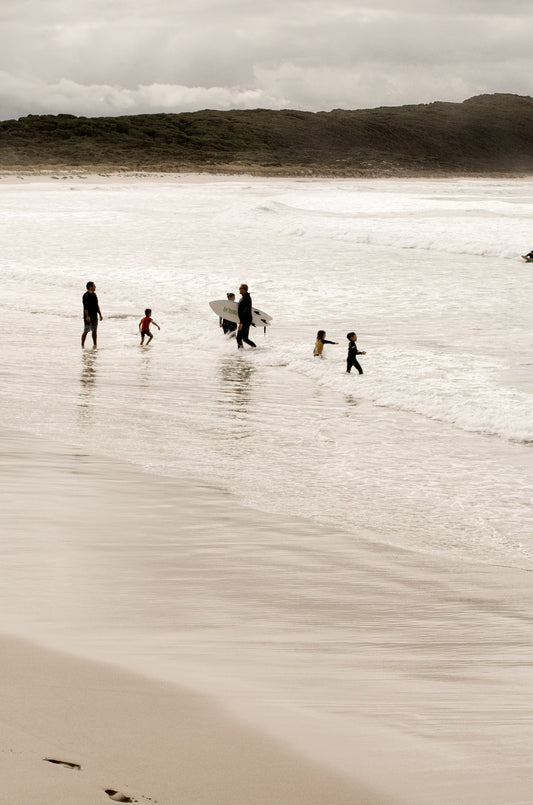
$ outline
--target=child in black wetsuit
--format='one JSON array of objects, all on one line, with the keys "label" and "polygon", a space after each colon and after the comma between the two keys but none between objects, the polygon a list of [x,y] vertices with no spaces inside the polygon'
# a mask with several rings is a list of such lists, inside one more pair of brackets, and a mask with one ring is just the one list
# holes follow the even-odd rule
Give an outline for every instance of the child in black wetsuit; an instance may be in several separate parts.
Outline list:
[{"label": "child in black wetsuit", "polygon": [[[233,321],[219,317],[219,324],[222,329],[225,335],[229,334],[230,337],[235,337],[237,333],[237,323]],[[227,292],[227,299],[232,302],[235,301],[235,294],[231,292]]]},{"label": "child in black wetsuit", "polygon": [[322,357],[323,345],[326,344],[338,344],[338,342],[329,341],[325,339],[326,332],[323,330],[318,330],[313,354],[316,358],[317,356]]},{"label": "child in black wetsuit", "polygon": [[350,374],[352,366],[353,367],[357,368],[359,375],[363,374],[363,370],[358,361],[356,356],[360,354],[366,354],[366,351],[359,351],[356,344],[357,336],[355,332],[350,332],[346,335],[349,342],[347,361],[347,367],[346,372]]}]

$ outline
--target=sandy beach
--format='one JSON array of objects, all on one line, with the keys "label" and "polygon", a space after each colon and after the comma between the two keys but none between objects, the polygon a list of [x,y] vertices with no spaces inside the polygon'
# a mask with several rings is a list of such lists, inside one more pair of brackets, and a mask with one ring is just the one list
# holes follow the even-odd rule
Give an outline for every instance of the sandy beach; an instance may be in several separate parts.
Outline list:
[{"label": "sandy beach", "polygon": [[1,748],[0,756],[1,800],[4,805],[32,802],[42,805],[94,805],[111,801],[149,803],[154,805],[250,803],[288,805],[317,803],[376,805],[382,801],[352,783],[294,754],[284,746],[232,721],[221,709],[193,693],[109,667],[55,653],[6,637],[1,639],[2,667],[0,674],[3,693],[0,708]]},{"label": "sandy beach", "polygon": [[[533,194],[528,182],[317,182],[206,176],[86,176],[71,173],[9,178],[1,184],[6,346],[2,363],[3,428],[0,432],[0,518],[2,690],[0,713],[3,803],[51,805],[130,799],[167,805],[358,805],[533,805],[531,460],[531,321],[528,297],[531,275],[516,246],[529,239]],[[254,303],[274,316],[272,327],[256,335],[259,349],[237,351],[207,304],[246,279],[252,284]],[[103,316],[96,349],[80,349],[82,292],[88,279],[96,282]],[[357,327],[365,375],[345,374],[346,332]],[[139,346],[138,321],[148,305],[161,327],[149,348]],[[319,324],[328,330],[325,360],[316,362],[311,351]]]},{"label": "sandy beach", "polygon": [[[82,657],[83,645],[77,642],[77,655],[46,649],[43,644],[66,642],[60,628],[40,632],[38,608],[47,609],[46,591],[33,589],[31,584],[8,608],[11,634],[0,637],[2,659],[0,682],[3,692],[0,705],[2,804],[11,805],[34,801],[42,805],[90,805],[111,800],[172,805],[179,803],[284,805],[359,804],[377,805],[389,801],[354,781],[353,774],[343,775],[293,750],[287,744],[240,722],[211,697],[159,680],[129,673],[126,667],[98,663]],[[112,467],[75,449],[4,430],[0,474],[2,478],[2,532],[11,534],[12,544],[3,543],[7,555],[23,534],[31,535],[40,517],[40,533],[50,548],[53,537],[70,540],[69,532],[79,531],[78,516],[93,500],[95,516],[89,532],[99,534],[104,524],[98,510],[105,509],[105,520],[114,512],[114,527],[127,529],[134,542],[134,521],[140,514],[133,501],[140,492],[129,487],[138,478],[154,511],[169,499],[169,484],[120,464]],[[18,497],[22,483],[27,493],[25,514],[20,511]],[[12,636],[21,629],[27,636],[34,630],[35,643]],[[184,507],[184,528],[188,513],[183,493],[174,502]],[[77,607],[74,590],[62,605]],[[211,489],[212,505],[216,505],[217,491]],[[160,534],[162,522],[151,523]],[[198,498],[191,507],[204,505]],[[53,607],[43,619],[49,621]],[[87,654],[95,650],[86,644]]]},{"label": "sandy beach", "polygon": [[[11,635],[2,638],[2,776],[5,805],[34,801],[47,805],[108,801],[106,790],[139,802],[227,805],[321,805],[369,803],[531,803],[532,767],[520,759],[520,748],[531,740],[529,647],[531,591],[529,572],[478,565],[455,565],[361,541],[356,560],[360,567],[360,588],[352,590],[360,613],[358,658],[359,709],[349,729],[328,730],[317,718],[256,701],[248,693],[230,695],[221,676],[221,698],[216,702],[216,671],[207,698],[189,689],[127,671],[132,659],[118,647],[111,667],[88,659],[103,650],[86,624],[90,585],[95,586],[91,612],[103,623],[112,618],[127,585],[134,583],[133,556],[146,514],[160,541],[176,521],[171,513],[177,510],[183,539],[193,528],[201,551],[203,526],[199,511],[209,511],[238,541],[251,526],[251,512],[235,510],[215,489],[187,484],[184,488],[119,462],[109,463],[72,448],[22,434],[4,432],[2,462],[2,532],[11,534],[11,543],[4,543],[8,590],[14,578],[9,553],[18,553],[20,595],[13,597],[6,624]],[[46,566],[31,575],[20,564],[20,545],[35,527],[35,513],[40,513],[44,552],[34,556],[36,564],[46,563],[46,545],[63,544],[66,551],[61,570],[73,586],[62,584],[56,592],[44,582]],[[87,546],[80,574],[66,558],[68,544],[81,544],[79,513],[92,504],[95,551],[107,527],[107,566],[101,568],[103,585],[91,568]],[[44,644],[69,646],[78,656],[46,650]],[[14,638],[17,633],[34,638],[34,645]],[[115,539],[125,531],[129,550]],[[19,509],[24,488],[25,512]],[[169,669],[160,663],[161,678]],[[277,523],[287,531],[291,522]]]},{"label": "sandy beach", "polygon": [[[171,172],[161,171],[118,169],[114,167],[102,170],[65,168],[47,169],[36,167],[34,171],[28,168],[14,169],[0,169],[0,185],[27,184],[41,184],[52,183],[60,185],[66,183],[78,182],[84,184],[103,184],[114,183],[129,184],[143,182],[151,183],[158,182],[171,183],[176,182],[183,183],[234,182],[239,182],[243,180],[255,180],[259,177],[245,173],[232,173],[229,167],[227,171],[207,171],[203,173],[196,170],[187,170]],[[275,181],[279,177],[274,176],[270,177],[261,177],[261,181]],[[313,176],[305,177],[305,181],[313,181]]]}]

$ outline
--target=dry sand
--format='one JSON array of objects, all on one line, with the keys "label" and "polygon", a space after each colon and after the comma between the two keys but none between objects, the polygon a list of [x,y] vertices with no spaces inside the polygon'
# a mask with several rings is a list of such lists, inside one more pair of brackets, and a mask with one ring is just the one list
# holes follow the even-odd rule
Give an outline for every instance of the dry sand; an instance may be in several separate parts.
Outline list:
[{"label": "dry sand", "polygon": [[5,636],[0,643],[2,649],[0,716],[0,800],[3,805],[94,805],[112,800],[168,805],[352,805],[382,802],[338,776],[290,752],[286,747],[232,721],[225,713],[201,697],[166,684],[131,675],[120,670],[38,648]]}]

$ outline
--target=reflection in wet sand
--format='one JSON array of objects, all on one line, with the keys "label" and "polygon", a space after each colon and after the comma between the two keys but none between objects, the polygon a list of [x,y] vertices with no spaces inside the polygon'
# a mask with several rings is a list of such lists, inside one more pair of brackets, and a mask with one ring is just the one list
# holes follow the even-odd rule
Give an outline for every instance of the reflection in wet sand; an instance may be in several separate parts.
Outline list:
[{"label": "reflection in wet sand", "polygon": [[98,350],[84,350],[82,353],[82,365],[80,379],[79,401],[78,406],[79,417],[81,424],[89,424],[93,417],[92,410],[94,389],[97,375],[96,370]]},{"label": "reflection in wet sand", "polygon": [[220,381],[220,393],[217,398],[218,407],[223,410],[222,416],[226,419],[227,431],[226,435],[241,440],[252,439],[256,433],[256,429],[252,424],[253,414],[251,402],[255,371],[255,366],[245,361],[233,358],[220,362],[218,377]]},{"label": "reflection in wet sand", "polygon": [[234,411],[236,415],[241,414],[243,410],[247,408],[250,399],[255,369],[254,365],[240,360],[231,359],[221,362],[219,369],[218,377],[221,382],[221,393],[220,402]]},{"label": "reflection in wet sand", "polygon": [[141,350],[139,369],[139,387],[141,388],[148,389],[152,384],[152,365],[150,352],[152,351],[146,348]]}]

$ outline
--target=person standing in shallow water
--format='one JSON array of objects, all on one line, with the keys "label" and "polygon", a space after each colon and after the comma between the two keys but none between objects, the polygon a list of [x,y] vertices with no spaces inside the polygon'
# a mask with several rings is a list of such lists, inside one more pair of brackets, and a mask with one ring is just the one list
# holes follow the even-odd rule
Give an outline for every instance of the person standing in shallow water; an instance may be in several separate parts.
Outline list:
[{"label": "person standing in shallow water", "polygon": [[338,342],[329,341],[325,339],[326,331],[322,330],[318,330],[314,349],[313,354],[316,357],[322,357],[323,349],[324,344],[338,344]]},{"label": "person standing in shallow water", "polygon": [[359,351],[356,343],[357,339],[356,333],[352,331],[347,334],[347,338],[349,342],[347,360],[347,367],[346,372],[351,374],[351,368],[355,367],[360,375],[363,375],[363,370],[357,359],[357,355],[365,355],[367,351]]},{"label": "person standing in shallow water", "polygon": [[[219,322],[220,327],[222,328],[225,335],[229,334],[231,337],[236,335],[237,323],[233,321],[220,317]],[[233,302],[235,301],[235,294],[232,292],[228,292],[227,297],[228,301]]]},{"label": "person standing in shallow water", "polygon": [[152,310],[147,308],[145,311],[145,315],[139,323],[139,330],[141,338],[140,345],[143,346],[145,337],[147,338],[146,345],[150,344],[151,340],[153,339],[153,335],[150,329],[150,327],[152,324],[160,330],[160,327],[151,317]]},{"label": "person standing in shallow water", "polygon": [[98,316],[101,322],[103,318],[99,307],[98,298],[95,292],[96,287],[94,282],[90,281],[86,285],[86,292],[82,298],[83,309],[84,329],[81,338],[81,346],[84,347],[87,334],[91,332],[94,347],[97,347],[97,338]]},{"label": "person standing in shallow water", "polygon": [[237,332],[237,344],[239,349],[243,349],[243,342],[254,348],[257,347],[255,343],[249,339],[249,330],[252,323],[252,300],[248,290],[248,285],[243,283],[239,289],[241,296],[238,306],[238,314],[239,322]]}]

